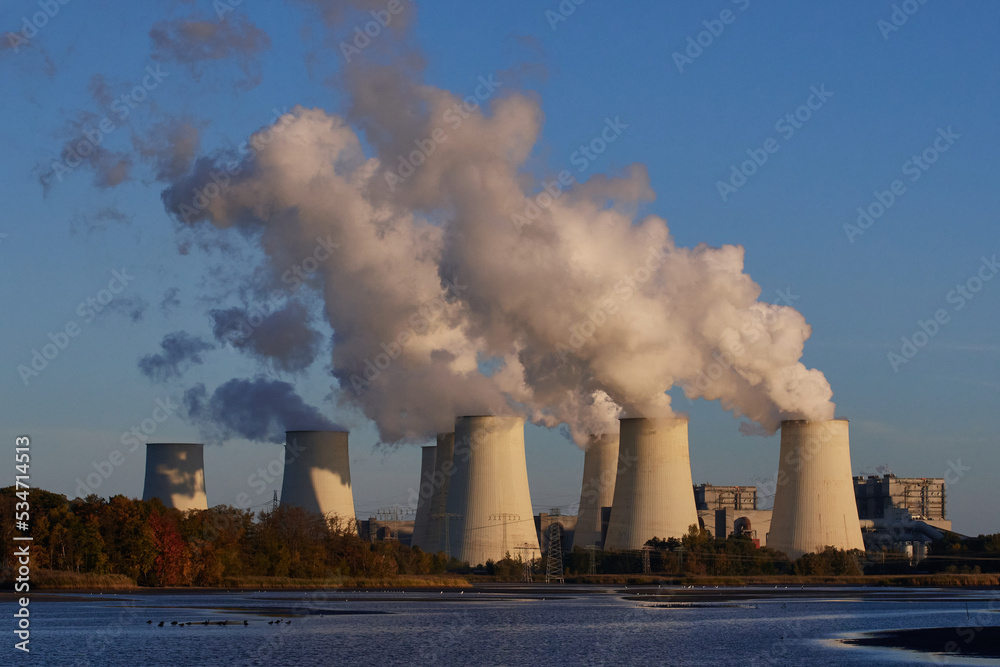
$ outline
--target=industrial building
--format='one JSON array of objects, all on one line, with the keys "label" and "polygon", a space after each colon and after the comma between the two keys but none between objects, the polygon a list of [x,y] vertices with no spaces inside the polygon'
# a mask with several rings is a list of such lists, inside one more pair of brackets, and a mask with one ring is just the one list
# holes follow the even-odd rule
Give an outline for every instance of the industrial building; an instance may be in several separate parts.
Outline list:
[{"label": "industrial building", "polygon": [[281,494],[282,504],[300,507],[304,510],[330,517],[336,517],[347,526],[356,524],[355,508],[351,483],[348,432],[344,431],[286,431],[285,460]]},{"label": "industrial building", "polygon": [[166,507],[184,511],[208,509],[205,486],[204,461],[204,444],[178,443],[151,443],[146,445],[145,477],[142,500],[147,501],[157,497]]},{"label": "industrial building", "polygon": [[945,482],[943,478],[903,478],[891,474],[875,475],[854,477],[854,490],[860,520],[872,520],[885,518],[887,511],[893,508],[905,509],[913,519],[923,521],[942,530],[951,530],[951,523],[946,516],[946,503]]},{"label": "industrial building", "polygon": [[[759,547],[769,546],[794,558],[830,546],[847,549],[927,551],[927,544],[949,530],[944,478],[901,478],[892,474],[851,476],[848,421],[840,419],[821,421],[783,420],[773,510],[759,509],[757,486],[691,484],[687,418],[622,418],[619,434],[591,435],[585,454],[578,515],[566,515],[556,509],[534,515],[528,485],[524,440],[524,421],[521,417],[472,416],[456,418],[456,432],[439,434],[435,445],[422,447],[416,514],[404,508],[384,508],[363,522],[356,518],[351,479],[347,431],[288,431],[281,503],[356,523],[363,537],[373,540],[397,540],[432,553],[445,552],[474,566],[509,555],[529,560],[549,551],[555,538],[563,554],[577,547],[624,551],[641,549],[650,538],[681,538],[696,524],[714,537],[749,536]],[[203,444],[147,444],[143,500],[158,498],[167,506],[183,510],[207,509]]]},{"label": "industrial building", "polygon": [[756,486],[715,486],[711,484],[694,485],[694,496],[699,518],[699,525],[708,531],[713,537],[724,539],[731,535],[750,537],[758,547],[767,546],[767,533],[770,529],[772,510],[762,510],[757,507],[758,498]]}]

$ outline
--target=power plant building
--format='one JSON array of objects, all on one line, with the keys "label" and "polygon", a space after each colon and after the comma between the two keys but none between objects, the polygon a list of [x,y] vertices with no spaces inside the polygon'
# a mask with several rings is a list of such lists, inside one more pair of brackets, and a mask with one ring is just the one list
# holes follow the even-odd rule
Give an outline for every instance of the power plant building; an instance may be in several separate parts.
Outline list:
[{"label": "power plant building", "polygon": [[695,506],[688,446],[688,420],[684,418],[625,418],[620,420],[619,462],[605,546],[607,550],[638,550],[651,538],[679,538],[687,534],[690,526],[699,524]]},{"label": "power plant building", "polygon": [[281,494],[282,505],[296,506],[310,512],[338,518],[343,525],[352,526],[356,523],[355,509],[351,481],[348,441],[348,432],[344,431],[286,431],[285,462]]},{"label": "power plant building", "polygon": [[453,556],[474,566],[490,560],[498,561],[509,553],[511,557],[530,560],[540,555],[529,490],[524,443],[524,421],[521,417],[466,416],[456,419],[453,461],[454,468],[447,494],[447,516],[445,527]]},{"label": "power plant building", "polygon": [[951,530],[951,523],[946,517],[946,503],[945,482],[944,478],[903,478],[890,474],[885,475],[857,476],[853,478],[855,496],[860,520],[872,520],[885,518],[889,510],[894,508],[907,510],[912,519],[923,521],[935,527],[946,530]]},{"label": "power plant building", "polygon": [[779,468],[770,530],[767,536],[767,546],[786,553],[793,560],[806,553],[822,551],[827,546],[843,549],[864,549],[853,485],[849,445],[849,426],[846,420],[835,419],[819,421],[787,420],[781,423]]},{"label": "power plant building", "polygon": [[731,535],[750,537],[758,547],[766,546],[766,536],[771,524],[772,510],[762,510],[757,508],[758,498],[756,486],[715,486],[711,484],[694,485],[694,495],[699,518],[699,525],[707,530],[714,538],[725,539]]},{"label": "power plant building", "polygon": [[193,510],[204,510],[208,508],[205,486],[204,461],[204,446],[200,444],[174,443],[151,443],[146,445],[145,477],[142,500],[147,501],[157,497],[166,507],[184,511]]}]

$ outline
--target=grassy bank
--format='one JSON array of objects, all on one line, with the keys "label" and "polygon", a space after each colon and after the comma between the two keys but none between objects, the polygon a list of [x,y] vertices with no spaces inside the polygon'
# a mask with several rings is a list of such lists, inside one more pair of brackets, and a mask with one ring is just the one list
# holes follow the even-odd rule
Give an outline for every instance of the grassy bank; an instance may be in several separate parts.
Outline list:
[{"label": "grassy bank", "polygon": [[134,580],[124,575],[118,574],[99,574],[41,569],[32,572],[31,585],[32,590],[104,590],[108,591],[129,590],[139,588]]},{"label": "grassy bank", "polygon": [[387,578],[341,577],[310,579],[254,576],[224,578],[219,588],[242,589],[392,589],[409,588],[464,589],[473,587],[468,578],[456,575],[401,575]]},{"label": "grassy bank", "polygon": [[566,578],[567,583],[617,585],[647,585],[652,584],[693,586],[743,586],[766,585],[791,586],[870,586],[901,587],[1000,587],[1000,574],[928,574],[923,575],[818,576],[802,576],[790,575],[768,576],[724,577],[711,576],[695,577],[640,575],[579,575]]},{"label": "grassy bank", "polygon": [[[284,589],[314,590],[319,589],[392,589],[409,588],[460,589],[471,588],[472,584],[467,578],[456,575],[402,575],[385,578],[337,577],[325,578],[299,578],[255,576],[225,578],[216,586],[204,590],[227,589],[277,590]],[[136,590],[153,591],[180,590],[198,590],[199,587],[181,587],[163,588],[138,586],[134,580],[126,576],[117,574],[100,575],[42,569],[32,573],[31,591],[61,590],[102,591]],[[14,585],[8,581],[3,587],[9,590]]]}]

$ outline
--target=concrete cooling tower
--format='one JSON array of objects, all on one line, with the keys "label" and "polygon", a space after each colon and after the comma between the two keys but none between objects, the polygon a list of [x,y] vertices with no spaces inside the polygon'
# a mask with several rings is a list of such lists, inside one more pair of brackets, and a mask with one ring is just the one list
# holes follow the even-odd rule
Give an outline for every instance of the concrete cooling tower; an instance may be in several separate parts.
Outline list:
[{"label": "concrete cooling tower", "polygon": [[779,468],[770,529],[767,536],[767,546],[786,553],[793,560],[809,552],[818,552],[828,545],[843,549],[864,549],[853,485],[849,446],[849,424],[847,420],[807,421],[803,420],[788,420],[781,423]]},{"label": "concrete cooling tower", "polygon": [[[446,551],[443,514],[447,513],[447,499],[451,478],[454,472],[453,458],[455,438],[455,433],[447,433],[437,435],[437,441],[434,470],[431,481],[431,495],[426,547],[420,546],[425,551],[431,553]],[[422,487],[421,494],[425,493]]]},{"label": "concrete cooling tower", "polygon": [[428,544],[431,501],[433,486],[432,482],[434,473],[437,446],[425,446],[422,447],[420,476],[417,491],[418,495],[411,544],[425,550]]},{"label": "concrete cooling tower", "polygon": [[585,455],[582,486],[578,514],[573,543],[574,547],[601,545],[602,532],[601,507],[612,507],[617,472],[619,448],[619,434],[591,435]]},{"label": "concrete cooling tower", "polygon": [[157,497],[167,507],[182,510],[203,510],[208,508],[205,486],[203,444],[151,444],[146,445],[146,461],[143,500],[147,501]]},{"label": "concrete cooling tower", "polygon": [[[474,566],[490,560],[501,560],[507,552],[514,558],[532,559],[540,556],[538,537],[535,528],[527,475],[524,442],[524,420],[518,417],[466,416],[456,419],[455,444],[453,463],[455,467],[447,496],[447,513],[455,516],[449,520],[450,545],[454,556]],[[517,549],[527,544],[530,549]]]},{"label": "concrete cooling tower", "polygon": [[620,442],[619,461],[605,548],[609,550],[632,550],[641,548],[652,537],[664,539],[686,535],[690,526],[699,524],[694,498],[688,446],[688,420],[684,418],[627,418],[620,420]]},{"label": "concrete cooling tower", "polygon": [[281,504],[295,506],[310,512],[339,517],[343,524],[355,524],[356,520],[351,481],[348,442],[348,431],[287,431],[286,435],[285,462],[281,494]]}]

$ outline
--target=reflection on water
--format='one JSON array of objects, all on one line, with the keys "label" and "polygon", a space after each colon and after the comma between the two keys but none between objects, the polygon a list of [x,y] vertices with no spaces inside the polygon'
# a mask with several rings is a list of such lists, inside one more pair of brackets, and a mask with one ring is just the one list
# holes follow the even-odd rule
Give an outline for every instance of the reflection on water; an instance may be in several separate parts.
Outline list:
[{"label": "reflection on water", "polygon": [[923,655],[900,651],[844,646],[835,640],[853,633],[885,629],[999,624],[1000,593],[968,591],[797,589],[793,593],[763,589],[712,590],[708,601],[693,595],[670,599],[648,593],[678,593],[678,589],[598,589],[567,586],[526,591],[513,588],[458,592],[267,592],[66,596],[32,602],[32,659],[40,664],[121,665],[304,665],[365,664],[512,665],[539,662],[585,665],[641,663],[683,665],[791,665],[814,664],[863,665],[893,663],[996,664],[1000,662]]}]

